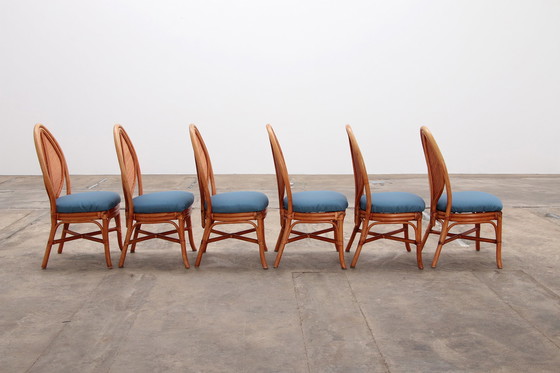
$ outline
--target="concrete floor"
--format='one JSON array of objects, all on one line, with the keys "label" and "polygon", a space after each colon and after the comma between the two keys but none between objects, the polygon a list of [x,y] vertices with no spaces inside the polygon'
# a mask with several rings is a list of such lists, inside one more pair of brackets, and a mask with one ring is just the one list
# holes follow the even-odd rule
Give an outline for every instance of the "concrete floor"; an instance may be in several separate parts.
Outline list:
[{"label": "concrete floor", "polygon": [[[278,269],[261,270],[256,245],[231,239],[210,245],[200,268],[184,269],[178,244],[155,240],[140,243],[135,254],[128,254],[124,269],[106,269],[102,245],[81,240],[66,244],[64,254],[52,253],[47,271],[39,269],[49,229],[49,208],[40,176],[0,176],[0,372],[466,372],[560,372],[560,176],[452,176],[455,190],[481,189],[498,195],[504,202],[503,270],[496,270],[494,246],[483,244],[481,252],[459,241],[445,246],[436,270],[429,267],[437,241],[433,236],[424,249],[425,270],[417,270],[414,253],[409,253],[397,242],[379,241],[365,246],[356,269],[341,270],[333,247],[328,243],[306,240],[288,245]],[[274,260],[273,246],[279,229],[275,180],[273,175],[221,175],[217,177],[219,191],[261,190],[271,198],[266,225],[269,266]],[[197,243],[201,237],[198,193],[195,176],[153,175],[144,177],[146,191],[190,190],[197,196],[193,218]],[[353,180],[351,176],[293,176],[294,191],[326,189],[342,191],[353,201]],[[383,175],[374,177],[372,184],[376,191],[412,191],[429,200],[426,176]],[[121,191],[118,176],[73,176],[73,191],[100,190]],[[345,228],[346,239],[352,228],[352,209],[348,210]],[[115,236],[111,237],[114,264],[119,256]],[[189,259],[193,264],[197,253],[189,252]],[[354,251],[345,256],[349,264]]]}]

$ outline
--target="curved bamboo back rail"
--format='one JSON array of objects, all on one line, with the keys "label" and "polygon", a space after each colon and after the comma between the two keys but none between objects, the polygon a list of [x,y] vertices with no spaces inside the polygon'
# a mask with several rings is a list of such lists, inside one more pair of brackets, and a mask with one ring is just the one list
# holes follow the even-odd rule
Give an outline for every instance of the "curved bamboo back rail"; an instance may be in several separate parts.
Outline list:
[{"label": "curved bamboo back rail", "polygon": [[189,127],[189,131],[194,153],[197,172],[197,176],[201,201],[201,223],[203,228],[205,227],[208,214],[212,214],[212,207],[211,196],[216,194],[216,188],[212,165],[206,145],[197,127],[193,123]]},{"label": "curved bamboo back rail", "polygon": [[56,199],[61,195],[63,190],[66,189],[66,194],[71,194],[71,184],[67,164],[62,150],[57,141],[48,129],[43,124],[37,124],[34,128],[34,139],[36,150],[43,176],[45,186],[48,196],[50,202],[51,212],[56,212]]},{"label": "curved bamboo back rail", "polygon": [[142,176],[137,155],[131,140],[122,126],[117,123],[114,127],[114,140],[119,164],[121,172],[121,178],[125,200],[127,220],[133,216],[133,200],[135,193],[142,196],[143,192]]}]

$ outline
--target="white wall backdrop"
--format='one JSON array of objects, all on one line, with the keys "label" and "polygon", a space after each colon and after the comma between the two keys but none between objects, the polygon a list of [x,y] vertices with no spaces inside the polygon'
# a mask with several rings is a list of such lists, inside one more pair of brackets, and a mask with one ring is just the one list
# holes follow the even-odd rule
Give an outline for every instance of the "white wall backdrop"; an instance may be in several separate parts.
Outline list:
[{"label": "white wall backdrop", "polygon": [[344,124],[351,124],[361,144],[370,173],[426,173],[418,129],[425,124],[433,130],[452,173],[560,173],[560,0],[513,0],[284,1],[152,1],[0,0],[0,150],[0,174],[40,174],[32,139],[32,126],[39,121],[50,129],[62,145],[72,174],[118,174],[111,127],[116,123],[124,125],[135,144],[144,173],[195,173],[187,125],[195,122],[205,138],[217,173],[274,173],[265,124],[272,123],[280,139],[291,173],[352,173]]}]

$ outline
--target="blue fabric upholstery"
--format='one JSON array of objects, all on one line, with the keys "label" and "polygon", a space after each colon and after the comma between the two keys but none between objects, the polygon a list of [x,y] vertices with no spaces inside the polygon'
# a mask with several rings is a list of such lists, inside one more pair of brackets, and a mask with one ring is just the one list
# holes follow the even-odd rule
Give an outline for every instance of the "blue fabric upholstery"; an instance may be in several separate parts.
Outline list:
[{"label": "blue fabric upholstery", "polygon": [[[341,193],[333,191],[304,191],[292,194],[293,211],[305,213],[313,213],[345,211],[348,206],[348,202],[345,196]],[[287,197],[284,200],[284,208],[288,209],[288,202]]]},{"label": "blue fabric upholstery", "polygon": [[190,207],[194,201],[194,196],[192,193],[184,191],[166,191],[162,192],[157,192],[145,194],[138,196],[133,199],[134,209],[134,213],[143,213],[148,214],[153,213],[180,212]]},{"label": "blue fabric upholstery", "polygon": [[[497,197],[489,193],[477,191],[464,191],[460,192],[452,192],[452,203],[451,212],[454,213],[477,212],[492,212],[501,211],[503,207],[501,200]],[[446,211],[447,199],[446,193],[440,197],[440,198],[437,204],[437,210],[442,211]]]},{"label": "blue fabric upholstery", "polygon": [[[376,213],[399,213],[422,212],[425,208],[425,203],[423,199],[415,194],[404,192],[381,192],[381,193],[372,193],[372,201],[371,212]],[[365,194],[360,198],[360,208],[365,211],[367,202]]]},{"label": "blue fabric upholstery", "polygon": [[266,209],[269,203],[268,197],[264,194],[260,192],[246,191],[240,191],[238,192],[229,192],[217,194],[211,197],[212,209],[213,213],[234,213],[253,212],[262,211]]},{"label": "blue fabric upholstery", "polygon": [[109,210],[115,207],[121,200],[119,194],[108,191],[94,191],[92,192],[75,193],[59,197],[56,201],[56,208],[58,213],[73,213],[96,212]]}]

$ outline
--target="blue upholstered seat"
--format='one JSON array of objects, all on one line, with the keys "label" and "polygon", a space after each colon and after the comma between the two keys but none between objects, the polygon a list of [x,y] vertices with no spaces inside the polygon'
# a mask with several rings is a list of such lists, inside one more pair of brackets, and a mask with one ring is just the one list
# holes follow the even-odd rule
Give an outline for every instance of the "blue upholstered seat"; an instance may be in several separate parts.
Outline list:
[{"label": "blue upholstered seat", "polygon": [[[425,208],[425,203],[422,198],[412,193],[402,192],[381,192],[372,194],[372,201],[371,212],[376,213],[386,213],[390,214],[397,213],[422,212]],[[360,208],[365,211],[367,202],[365,194],[360,198]]]},{"label": "blue upholstered seat", "polygon": [[162,192],[157,192],[145,194],[133,198],[134,210],[135,213],[145,214],[173,212],[180,212],[190,207],[194,201],[194,196],[192,193],[184,191],[166,191]]},{"label": "blue upholstered seat", "polygon": [[239,191],[237,192],[229,192],[217,194],[211,197],[212,205],[212,211],[215,213],[234,213],[253,212],[262,211],[266,209],[269,203],[268,197],[264,193],[251,191]]},{"label": "blue upholstered seat", "polygon": [[[345,196],[341,193],[333,191],[303,191],[303,192],[292,193],[292,199],[293,211],[304,213],[314,213],[329,212],[344,211],[348,206],[348,202]],[[284,200],[284,208],[288,209],[288,202],[287,197]]]},{"label": "blue upholstered seat", "polygon": [[[484,212],[494,212],[501,211],[503,207],[501,200],[497,197],[489,193],[477,191],[464,191],[460,192],[452,192],[452,202],[451,213],[464,213],[471,212],[469,213]],[[437,204],[437,210],[442,211],[446,211],[447,199],[446,193],[440,197],[440,198]]]},{"label": "blue upholstered seat", "polygon": [[105,211],[112,209],[121,201],[119,194],[108,191],[94,191],[92,192],[85,192],[66,195],[57,198],[56,203],[56,208],[58,213],[81,213]]}]

